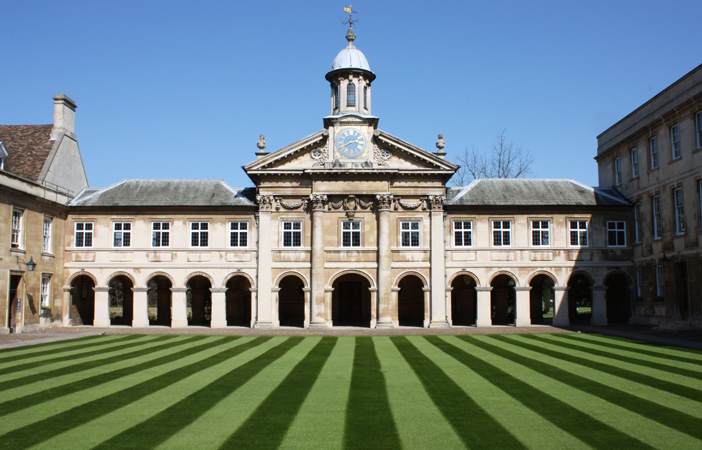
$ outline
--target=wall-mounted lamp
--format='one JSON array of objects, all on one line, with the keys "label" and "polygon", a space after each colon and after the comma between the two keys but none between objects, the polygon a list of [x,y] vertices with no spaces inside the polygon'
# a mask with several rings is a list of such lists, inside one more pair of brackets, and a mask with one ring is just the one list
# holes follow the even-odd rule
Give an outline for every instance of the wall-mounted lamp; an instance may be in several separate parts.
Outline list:
[{"label": "wall-mounted lamp", "polygon": [[661,260],[661,264],[663,268],[667,268],[671,260],[671,258],[667,258],[665,254],[664,252]]},{"label": "wall-mounted lamp", "polygon": [[30,261],[28,262],[23,262],[18,255],[17,260],[18,264],[24,264],[27,268],[29,272],[33,272],[34,271],[36,267],[36,263],[33,261],[33,257],[30,256]]}]

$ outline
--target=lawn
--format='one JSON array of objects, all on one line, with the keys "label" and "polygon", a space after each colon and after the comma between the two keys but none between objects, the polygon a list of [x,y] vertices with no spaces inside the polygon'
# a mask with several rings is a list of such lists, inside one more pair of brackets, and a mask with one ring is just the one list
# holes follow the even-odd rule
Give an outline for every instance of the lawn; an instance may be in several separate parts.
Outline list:
[{"label": "lawn", "polygon": [[406,448],[427,449],[466,448],[702,448],[702,352],[664,347],[590,334],[514,334],[506,335],[344,337],[112,335],[0,351],[0,448],[99,449],[138,448]]}]

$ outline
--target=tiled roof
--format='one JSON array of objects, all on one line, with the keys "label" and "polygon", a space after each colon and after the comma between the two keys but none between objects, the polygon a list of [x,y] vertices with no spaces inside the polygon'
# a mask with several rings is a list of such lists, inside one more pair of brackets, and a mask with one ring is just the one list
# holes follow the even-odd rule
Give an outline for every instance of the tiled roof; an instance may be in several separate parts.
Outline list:
[{"label": "tiled roof", "polygon": [[100,189],[87,189],[83,191],[71,202],[70,206],[79,207],[109,207],[122,206],[126,207],[155,206],[177,207],[184,206],[254,206],[255,189],[234,189],[222,180],[124,180],[114,185]]},{"label": "tiled roof", "polygon": [[477,179],[468,186],[447,189],[447,205],[496,206],[626,206],[631,204],[619,192],[611,188],[593,188],[568,179]]},{"label": "tiled roof", "polygon": [[4,165],[4,170],[32,181],[37,181],[54,144],[50,137],[53,125],[0,125],[0,139],[9,154]]}]

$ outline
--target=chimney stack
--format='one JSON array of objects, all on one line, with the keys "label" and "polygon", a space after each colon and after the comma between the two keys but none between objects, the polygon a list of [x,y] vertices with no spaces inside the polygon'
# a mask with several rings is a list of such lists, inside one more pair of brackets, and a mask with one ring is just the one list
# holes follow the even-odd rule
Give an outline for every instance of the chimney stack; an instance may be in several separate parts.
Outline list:
[{"label": "chimney stack", "polygon": [[55,140],[60,132],[64,132],[66,135],[75,139],[75,111],[77,106],[74,101],[64,94],[57,94],[54,98],[54,125],[52,130],[51,139]]}]

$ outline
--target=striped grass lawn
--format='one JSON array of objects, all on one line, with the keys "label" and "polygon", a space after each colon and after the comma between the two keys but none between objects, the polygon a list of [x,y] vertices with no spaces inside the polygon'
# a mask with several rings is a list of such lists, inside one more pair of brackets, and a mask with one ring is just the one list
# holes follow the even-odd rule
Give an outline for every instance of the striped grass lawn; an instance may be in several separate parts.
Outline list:
[{"label": "striped grass lawn", "polygon": [[444,449],[461,448],[651,448],[702,449],[702,352],[665,347],[591,334],[345,337],[110,335],[0,351],[0,448],[78,449],[161,448],[207,449],[212,448],[388,448]]}]

